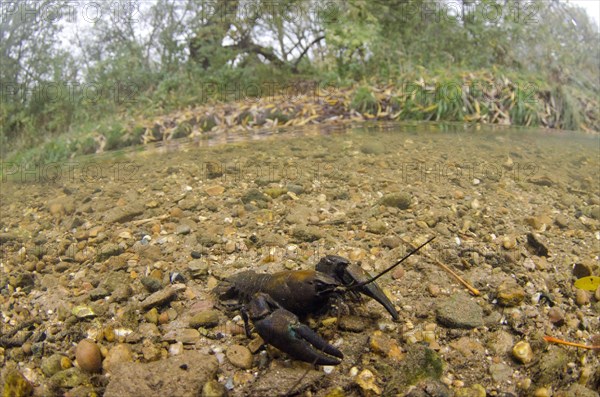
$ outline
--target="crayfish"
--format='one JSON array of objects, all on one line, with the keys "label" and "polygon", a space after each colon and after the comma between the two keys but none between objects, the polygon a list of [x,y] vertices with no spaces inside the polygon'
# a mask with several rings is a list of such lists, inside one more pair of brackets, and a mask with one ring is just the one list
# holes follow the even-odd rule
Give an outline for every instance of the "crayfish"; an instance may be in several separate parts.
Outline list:
[{"label": "crayfish", "polygon": [[339,365],[343,357],[343,353],[301,322],[299,318],[322,310],[334,298],[339,298],[348,293],[360,293],[370,297],[380,303],[390,314],[394,320],[398,320],[399,316],[394,306],[375,282],[380,277],[393,269],[432,240],[432,238],[377,275],[372,277],[359,266],[340,256],[328,255],[321,259],[314,270],[283,271],[272,274],[259,274],[253,271],[245,271],[232,275],[215,288],[215,292],[221,301],[236,299],[242,302],[242,316],[244,320],[246,335],[250,336],[249,320],[251,320],[255,329],[265,342],[288,354],[293,358],[318,365]]}]

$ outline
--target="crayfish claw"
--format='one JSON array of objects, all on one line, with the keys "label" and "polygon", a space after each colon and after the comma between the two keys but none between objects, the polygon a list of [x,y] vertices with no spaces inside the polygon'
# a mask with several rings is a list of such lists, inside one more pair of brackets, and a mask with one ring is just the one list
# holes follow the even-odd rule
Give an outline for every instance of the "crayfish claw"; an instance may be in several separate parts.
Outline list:
[{"label": "crayfish claw", "polygon": [[306,325],[301,323],[296,315],[278,305],[274,306],[271,298],[264,294],[258,293],[250,303],[248,312],[256,330],[263,340],[296,359],[318,365],[340,365],[343,354],[336,348],[328,343]]}]

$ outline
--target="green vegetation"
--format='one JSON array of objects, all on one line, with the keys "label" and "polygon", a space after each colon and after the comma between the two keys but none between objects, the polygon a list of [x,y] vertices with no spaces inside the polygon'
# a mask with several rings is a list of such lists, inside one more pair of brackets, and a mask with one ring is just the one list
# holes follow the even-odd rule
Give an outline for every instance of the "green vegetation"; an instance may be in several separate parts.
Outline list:
[{"label": "green vegetation", "polygon": [[[97,21],[90,23],[75,6],[76,24],[60,11],[74,6],[68,2],[23,0],[18,6],[39,11],[38,18],[24,17],[24,12],[7,12],[0,22],[1,91],[0,142],[2,159],[31,163],[52,161],[159,140],[194,136],[236,125],[251,128],[324,122],[330,117],[399,120],[464,121],[525,125],[588,131],[600,131],[597,28],[582,9],[557,1],[468,0],[456,1],[407,0],[325,2],[313,0],[252,1],[224,0],[201,2],[190,0],[160,0],[135,3],[139,9],[115,9],[112,2],[104,2]],[[69,47],[59,43],[68,36]]]}]

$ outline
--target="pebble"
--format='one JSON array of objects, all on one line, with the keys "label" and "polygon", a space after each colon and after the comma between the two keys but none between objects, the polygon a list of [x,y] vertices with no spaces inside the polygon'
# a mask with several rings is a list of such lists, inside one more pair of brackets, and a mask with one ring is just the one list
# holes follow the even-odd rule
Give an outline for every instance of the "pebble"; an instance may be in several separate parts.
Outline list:
[{"label": "pebble", "polygon": [[89,339],[83,339],[77,344],[75,352],[76,361],[79,367],[84,371],[91,373],[96,373],[101,372],[102,368],[102,357],[100,349],[96,343]]},{"label": "pebble", "polygon": [[560,326],[565,323],[564,322],[564,311],[558,307],[554,306],[555,307],[550,308],[548,312],[548,317],[551,323],[556,326]]},{"label": "pebble", "polygon": [[505,364],[501,363],[495,363],[490,365],[489,370],[491,376],[494,382],[504,382],[508,380],[512,377],[512,371],[511,367]]},{"label": "pebble", "polygon": [[210,328],[214,327],[219,324],[219,311],[215,310],[209,310],[200,312],[192,316],[188,323],[191,328],[197,328],[201,327]]},{"label": "pebble", "polygon": [[534,250],[535,255],[547,257],[549,252],[547,247],[548,245],[544,238],[540,235],[536,233],[527,233],[527,239],[528,245]]},{"label": "pebble", "polygon": [[374,374],[368,369],[364,369],[357,375],[354,381],[359,386],[362,391],[363,395],[371,395],[372,392],[376,395],[381,395],[382,391],[380,387],[376,384],[376,379]]},{"label": "pebble", "polygon": [[179,224],[175,230],[175,234],[180,235],[186,235],[190,233],[191,232],[191,228],[189,225],[185,224]]},{"label": "pebble", "polygon": [[384,334],[380,331],[374,331],[369,339],[369,346],[371,350],[386,357],[389,357],[395,360],[400,361],[404,356],[400,348],[395,340]]},{"label": "pebble", "polygon": [[363,331],[367,327],[366,321],[363,317],[350,315],[351,316],[345,316],[339,319],[339,325],[342,330],[359,333]]},{"label": "pebble", "polygon": [[484,324],[483,317],[483,311],[477,303],[469,297],[462,293],[458,293],[438,303],[436,310],[436,318],[439,323],[451,328],[460,328],[467,329],[479,327]]},{"label": "pebble", "polygon": [[392,193],[394,194],[389,194],[382,197],[379,202],[384,206],[393,207],[403,210],[407,209],[411,206],[412,196],[408,193]]},{"label": "pebble", "polygon": [[226,357],[230,360],[231,364],[239,368],[246,369],[252,368],[253,360],[252,354],[248,348],[244,346],[240,345],[233,345],[228,348],[226,352]]},{"label": "pebble", "polygon": [[186,286],[183,284],[174,284],[165,288],[160,291],[154,293],[149,296],[140,303],[142,309],[149,309],[156,306],[160,306],[167,303],[175,298],[177,293],[186,289]]},{"label": "pebble", "polygon": [[401,240],[399,237],[395,236],[385,236],[387,237],[383,237],[380,244],[383,247],[391,249],[397,248],[401,244]]},{"label": "pebble", "polygon": [[586,305],[590,303],[590,298],[588,292],[584,290],[578,289],[576,289],[575,294],[575,300],[577,304],[577,305],[582,306]]},{"label": "pebble", "polygon": [[505,249],[509,250],[513,249],[516,245],[516,238],[513,236],[504,236],[502,240],[502,244]]},{"label": "pebble", "polygon": [[499,305],[507,307],[513,307],[518,306],[522,303],[525,298],[525,291],[519,285],[512,281],[507,282],[503,282],[497,289],[497,301]]},{"label": "pebble", "polygon": [[113,347],[109,350],[105,359],[102,364],[102,366],[105,370],[109,372],[115,368],[116,364],[124,362],[133,362],[133,355],[129,345],[121,343]]},{"label": "pebble", "polygon": [[592,275],[592,268],[589,264],[585,263],[577,263],[573,265],[572,275],[578,279],[583,277],[587,277]]},{"label": "pebble", "polygon": [[218,196],[224,193],[225,189],[223,186],[219,185],[216,185],[212,186],[205,188],[205,192],[210,196]]},{"label": "pebble", "polygon": [[159,279],[152,277],[143,277],[139,280],[146,289],[147,290],[152,293],[156,292],[162,289],[162,285]]},{"label": "pebble", "polygon": [[206,260],[202,259],[196,259],[188,262],[188,271],[190,272],[190,276],[194,279],[202,278],[208,275],[208,264]]},{"label": "pebble", "polygon": [[224,385],[215,380],[210,380],[205,383],[202,389],[202,397],[223,397],[227,395],[227,390]]},{"label": "pebble", "polygon": [[596,289],[595,293],[595,297],[596,301],[599,301],[600,303],[600,286]]},{"label": "pebble", "polygon": [[70,360],[66,356],[56,353],[48,357],[43,357],[41,364],[41,369],[43,373],[46,377],[51,377],[56,373],[62,370],[69,368],[71,365],[66,366],[67,363],[63,360],[68,360],[70,365]]},{"label": "pebble", "polygon": [[73,315],[80,319],[92,318],[96,316],[95,312],[89,307],[87,306],[76,306],[71,311]]},{"label": "pebble", "polygon": [[519,361],[524,364],[527,364],[533,361],[534,355],[531,347],[529,343],[525,341],[518,341],[514,346],[512,350],[512,355]]},{"label": "pebble", "polygon": [[12,370],[5,375],[4,383],[3,388],[3,396],[10,397],[15,396],[15,397],[19,396],[28,397],[32,395],[34,390],[32,384],[27,380],[23,374],[16,370]]}]

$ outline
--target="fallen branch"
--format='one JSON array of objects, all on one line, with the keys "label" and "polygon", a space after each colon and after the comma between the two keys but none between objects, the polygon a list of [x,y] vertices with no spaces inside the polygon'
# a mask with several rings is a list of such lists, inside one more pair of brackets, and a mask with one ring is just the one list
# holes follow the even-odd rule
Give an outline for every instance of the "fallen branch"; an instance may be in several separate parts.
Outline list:
[{"label": "fallen branch", "polygon": [[[423,255],[434,262],[443,269],[450,274],[460,283],[469,290],[472,295],[478,296],[480,295],[480,291],[471,285],[446,265],[439,260],[428,255],[426,252],[422,251],[420,255]],[[415,248],[412,243],[408,244],[414,249]]]}]

